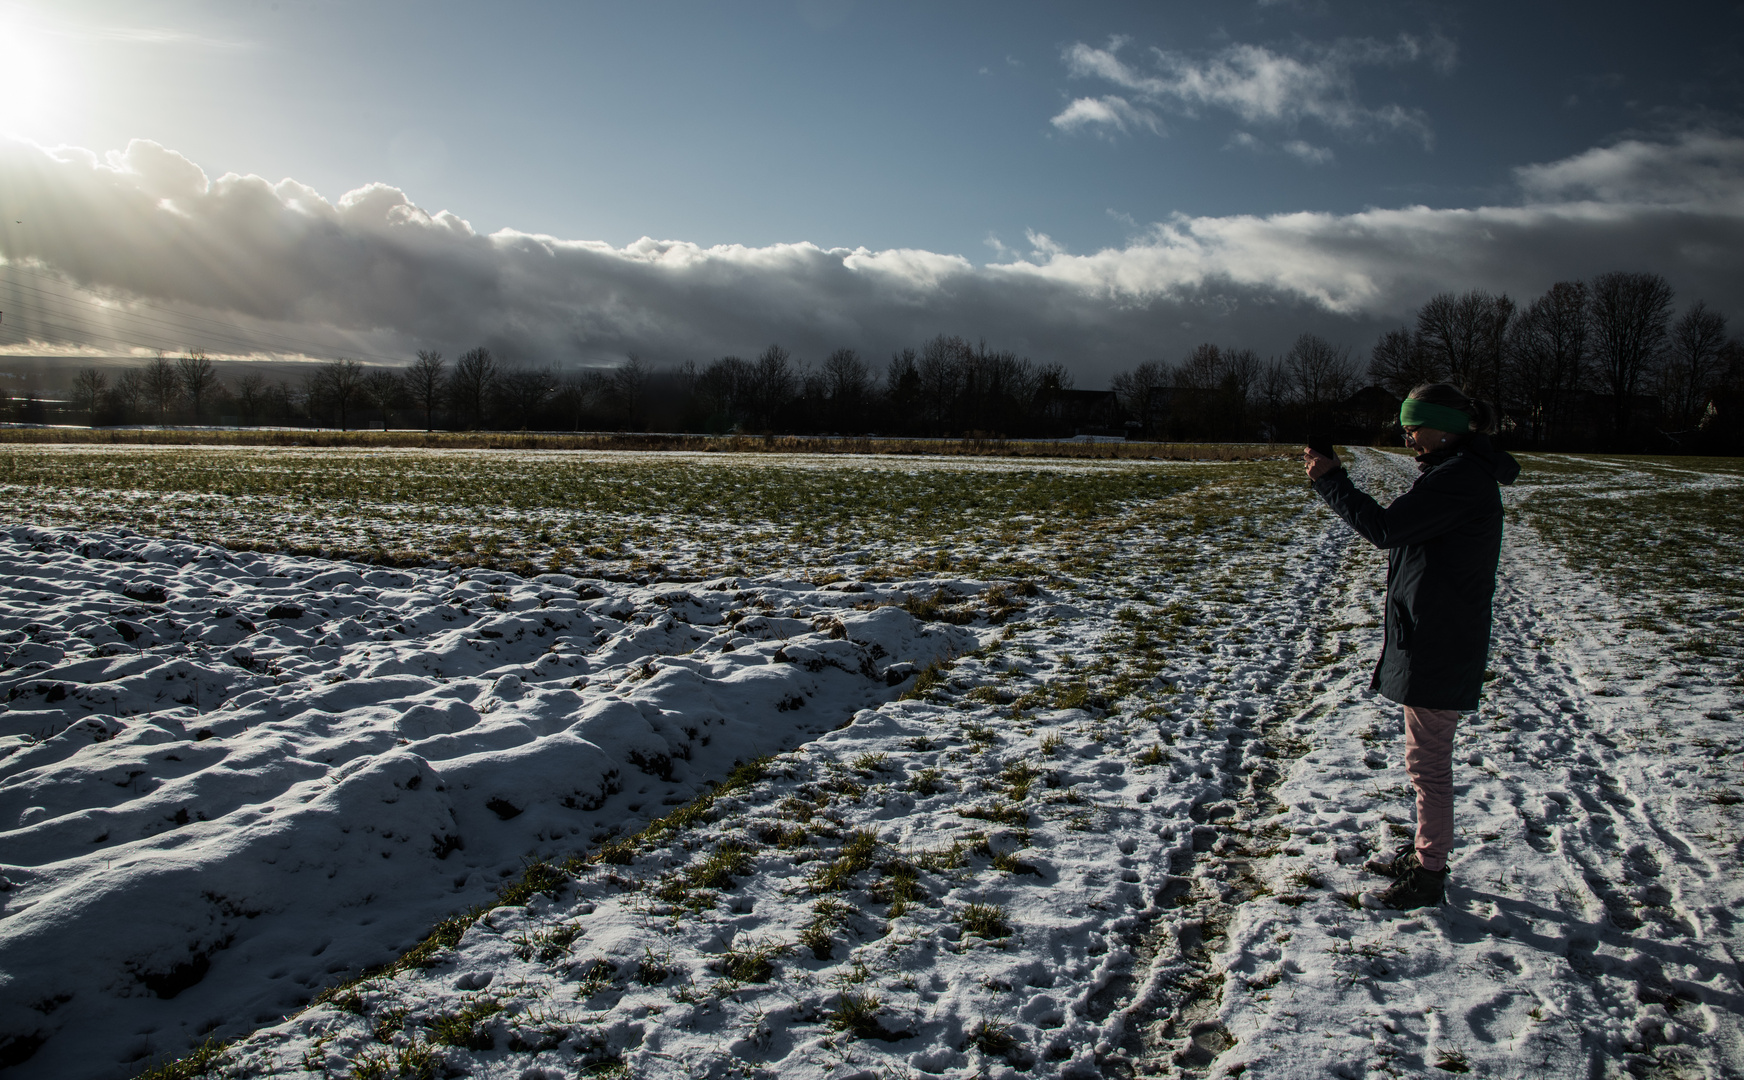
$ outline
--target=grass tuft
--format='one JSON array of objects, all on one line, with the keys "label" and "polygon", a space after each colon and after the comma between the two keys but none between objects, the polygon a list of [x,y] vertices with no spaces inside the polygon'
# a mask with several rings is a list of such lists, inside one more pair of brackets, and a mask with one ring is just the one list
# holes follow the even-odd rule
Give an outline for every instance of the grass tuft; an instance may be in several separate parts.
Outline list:
[{"label": "grass tuft", "polygon": [[729,948],[720,958],[719,967],[724,976],[735,981],[749,983],[768,983],[775,975],[774,960],[787,951],[788,946],[782,943],[757,941],[746,945]]},{"label": "grass tuft", "polygon": [[875,1019],[882,1006],[881,1000],[874,994],[845,991],[841,994],[836,1011],[828,1015],[828,1023],[833,1028],[851,1033],[861,1038],[877,1037],[883,1031]]},{"label": "grass tuft", "polygon": [[225,1063],[227,1044],[212,1039],[208,1039],[179,1060],[168,1061],[153,1067],[140,1074],[137,1080],[194,1080],[208,1076],[210,1072]]},{"label": "grass tuft", "polygon": [[853,909],[841,901],[831,898],[823,898],[813,904],[813,917],[798,935],[800,944],[810,949],[816,959],[828,961],[833,956],[834,930],[846,927],[853,914]]},{"label": "grass tuft", "polygon": [[1017,1040],[1012,1034],[1009,1024],[983,1018],[970,1032],[968,1042],[985,1054],[996,1056],[1004,1056],[1016,1046]]},{"label": "grass tuft", "polygon": [[965,932],[990,940],[1005,938],[1014,933],[1009,921],[1009,912],[1002,906],[977,903],[972,903],[965,906],[958,915],[957,920]]},{"label": "grass tuft", "polygon": [[504,1006],[494,999],[482,998],[468,1004],[458,1012],[440,1015],[430,1020],[427,1025],[432,1043],[477,1051],[491,1050],[494,1045],[494,1036],[481,1026],[481,1022],[502,1011]]},{"label": "grass tuft", "polygon": [[853,878],[871,867],[879,841],[876,829],[861,829],[852,833],[836,858],[820,870],[811,882],[812,892],[841,891],[849,887]]}]

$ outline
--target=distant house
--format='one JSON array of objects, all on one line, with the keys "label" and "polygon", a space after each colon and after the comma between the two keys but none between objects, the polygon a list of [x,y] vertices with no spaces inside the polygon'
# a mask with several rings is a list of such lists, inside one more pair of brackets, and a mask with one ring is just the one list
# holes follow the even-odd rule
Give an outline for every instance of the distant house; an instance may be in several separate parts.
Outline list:
[{"label": "distant house", "polygon": [[1355,392],[1336,406],[1336,421],[1340,428],[1363,433],[1369,437],[1364,441],[1370,441],[1397,426],[1401,400],[1379,384],[1372,384]]},{"label": "distant house", "polygon": [[1225,409],[1224,395],[1219,390],[1182,386],[1152,386],[1145,389],[1137,405],[1136,414],[1127,418],[1125,426],[1134,432],[1148,437],[1175,440],[1194,438],[1216,437],[1210,429],[1216,427]]},{"label": "distant house", "polygon": [[[1616,437],[1616,395],[1582,392],[1576,396],[1568,419],[1567,430],[1554,433],[1563,440],[1592,445],[1607,445]],[[1644,441],[1654,444],[1670,441],[1656,434],[1662,420],[1662,409],[1659,396],[1636,394],[1628,397],[1626,413],[1627,437],[1632,443]]]},{"label": "distant house", "polygon": [[1125,431],[1117,396],[1113,391],[1067,390],[1048,390],[1043,393],[1040,410],[1045,424],[1053,433],[1076,435],[1123,435]]}]

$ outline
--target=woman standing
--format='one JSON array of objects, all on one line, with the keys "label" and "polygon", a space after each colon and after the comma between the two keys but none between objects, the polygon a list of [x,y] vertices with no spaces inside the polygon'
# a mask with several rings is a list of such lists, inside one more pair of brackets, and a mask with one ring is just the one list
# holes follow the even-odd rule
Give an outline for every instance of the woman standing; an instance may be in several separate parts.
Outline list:
[{"label": "woman standing", "polygon": [[1406,731],[1406,768],[1416,792],[1416,840],[1389,860],[1369,862],[1368,869],[1396,879],[1377,899],[1394,909],[1410,909],[1442,903],[1453,836],[1452,748],[1457,716],[1477,709],[1488,653],[1492,601],[1502,538],[1503,512],[1498,486],[1512,483],[1520,471],[1517,461],[1489,444],[1496,418],[1493,407],[1446,383],[1417,386],[1401,405],[1400,418],[1407,445],[1416,451],[1420,475],[1410,490],[1384,508],[1354,485],[1337,458],[1305,449],[1306,471],[1315,489],[1353,529],[1388,554],[1384,647],[1370,687],[1403,706]]}]

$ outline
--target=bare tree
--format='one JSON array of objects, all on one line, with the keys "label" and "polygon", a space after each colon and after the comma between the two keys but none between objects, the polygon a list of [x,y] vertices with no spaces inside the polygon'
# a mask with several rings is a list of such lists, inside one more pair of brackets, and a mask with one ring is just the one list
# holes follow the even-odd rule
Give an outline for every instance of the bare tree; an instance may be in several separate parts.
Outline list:
[{"label": "bare tree", "polygon": [[1288,364],[1284,359],[1274,356],[1267,360],[1263,369],[1259,386],[1259,397],[1265,408],[1275,414],[1293,399],[1295,392],[1294,381]]},{"label": "bare tree", "polygon": [[201,349],[192,349],[176,361],[177,377],[181,392],[188,398],[192,405],[196,424],[201,421],[205,402],[218,380],[213,365]]},{"label": "bare tree", "polygon": [[1075,388],[1075,377],[1062,363],[1054,362],[1040,365],[1037,370],[1037,379],[1036,394],[1044,395],[1050,392],[1071,390]]},{"label": "bare tree", "polygon": [[1304,333],[1297,339],[1285,360],[1295,388],[1300,398],[1313,414],[1347,396],[1354,374],[1349,349],[1339,347],[1313,333]]},{"label": "bare tree", "polygon": [[1599,381],[1613,395],[1613,433],[1618,440],[1626,439],[1634,400],[1644,377],[1657,362],[1665,345],[1674,292],[1662,276],[1652,273],[1609,272],[1592,280],[1590,307],[1593,350]]},{"label": "bare tree", "polygon": [[267,404],[267,386],[264,378],[258,371],[245,371],[236,382],[235,396],[244,424],[257,425]]},{"label": "bare tree", "polygon": [[593,410],[598,409],[607,396],[607,377],[597,370],[589,370],[564,375],[559,381],[555,395],[555,405],[571,420],[572,430],[579,431],[583,417]]},{"label": "bare tree", "polygon": [[1216,344],[1202,343],[1194,348],[1174,370],[1173,379],[1175,386],[1196,390],[1211,390],[1216,388],[1221,377],[1223,362],[1222,352]]},{"label": "bare tree", "polygon": [[1262,377],[1263,365],[1257,353],[1251,349],[1230,349],[1223,352],[1222,370],[1219,381],[1220,389],[1233,396],[1236,401],[1245,406],[1251,402]]},{"label": "bare tree", "polygon": [[341,357],[323,365],[307,380],[312,413],[322,402],[338,410],[339,429],[348,430],[348,410],[364,396],[364,369],[361,363],[353,359]]},{"label": "bare tree", "polygon": [[1410,330],[1402,326],[1385,332],[1372,348],[1367,374],[1371,382],[1380,385],[1395,397],[1404,398],[1413,387],[1434,378],[1424,362],[1424,354],[1417,349]]},{"label": "bare tree", "polygon": [[443,401],[445,364],[440,351],[418,350],[416,358],[405,373],[405,385],[413,403],[424,411],[426,422],[426,431],[433,431],[433,414]]},{"label": "bare tree", "polygon": [[841,348],[829,354],[822,366],[823,389],[829,403],[830,427],[838,432],[854,429],[865,430],[866,411],[871,389],[871,375],[868,367],[853,348]]},{"label": "bare tree", "polygon": [[1662,374],[1664,394],[1674,424],[1681,429],[1691,429],[1698,423],[1710,390],[1721,372],[1720,354],[1726,339],[1726,317],[1708,309],[1703,300],[1697,300],[1673,326],[1670,337],[1670,348]]},{"label": "bare tree", "polygon": [[893,353],[886,367],[885,384],[883,390],[887,421],[893,431],[911,432],[916,429],[922,392],[916,352],[910,347]]},{"label": "bare tree", "polygon": [[1449,380],[1475,392],[1491,392],[1499,376],[1504,338],[1516,307],[1506,295],[1493,295],[1483,290],[1471,290],[1463,294],[1442,293],[1431,298],[1418,312],[1412,362],[1420,369],[1419,381]]},{"label": "bare tree", "polygon": [[160,354],[148,363],[143,373],[143,386],[146,400],[159,425],[163,424],[165,416],[177,400],[180,384],[176,366]]},{"label": "bare tree", "polygon": [[753,403],[758,426],[766,431],[772,429],[781,410],[792,397],[796,376],[789,351],[777,344],[772,344],[756,359],[753,375]]},{"label": "bare tree", "polygon": [[920,388],[919,406],[929,434],[945,434],[955,427],[964,386],[965,362],[971,350],[967,342],[958,337],[941,334],[923,344],[917,366]]},{"label": "bare tree", "polygon": [[77,372],[73,381],[72,396],[78,407],[87,414],[88,424],[94,425],[100,407],[109,385],[106,374],[96,368],[85,368]]},{"label": "bare tree", "polygon": [[1167,396],[1166,375],[1163,365],[1156,361],[1143,361],[1130,370],[1117,373],[1110,379],[1110,388],[1115,394],[1121,410],[1142,425],[1148,433]]},{"label": "bare tree", "polygon": [[746,423],[752,410],[753,369],[751,364],[736,356],[726,356],[711,362],[697,377],[694,389],[707,430],[717,433],[729,431]]},{"label": "bare tree", "polygon": [[496,391],[499,416],[511,417],[511,422],[518,421],[522,430],[529,428],[547,402],[557,390],[558,382],[556,374],[548,369],[517,369],[506,371],[496,382]]},{"label": "bare tree", "polygon": [[1533,301],[1515,324],[1509,336],[1507,376],[1504,382],[1506,396],[1524,407],[1533,442],[1541,443],[1567,410],[1572,399],[1584,381],[1588,363],[1588,294],[1586,285],[1579,281],[1555,283],[1544,295]]},{"label": "bare tree", "polygon": [[360,397],[380,411],[384,430],[388,427],[389,412],[402,398],[405,392],[404,383],[400,373],[389,369],[379,368],[367,372],[362,378]]},{"label": "bare tree", "polygon": [[613,370],[609,378],[609,393],[618,410],[621,429],[628,430],[636,427],[647,386],[649,373],[637,354],[629,354],[623,364]]},{"label": "bare tree", "polygon": [[147,400],[147,392],[145,376],[141,369],[130,368],[125,370],[118,376],[112,395],[124,414],[131,420]]},{"label": "bare tree", "polygon": [[488,348],[476,347],[461,355],[457,362],[450,380],[450,391],[458,409],[471,423],[473,427],[483,427],[486,403],[492,388],[501,371],[499,364]]},{"label": "bare tree", "polygon": [[1029,417],[1037,386],[1037,371],[1027,358],[1022,358],[1012,351],[989,349],[983,339],[965,359],[965,401],[962,413],[970,430],[996,434],[1004,434],[1018,429]]}]

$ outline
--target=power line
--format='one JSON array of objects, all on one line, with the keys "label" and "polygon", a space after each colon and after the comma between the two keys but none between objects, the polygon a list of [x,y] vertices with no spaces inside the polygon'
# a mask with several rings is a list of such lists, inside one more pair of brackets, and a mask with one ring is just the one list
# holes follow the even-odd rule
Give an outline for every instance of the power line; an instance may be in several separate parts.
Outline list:
[{"label": "power line", "polygon": [[[28,302],[36,305],[39,310],[86,319],[85,311],[70,310],[65,306],[96,302],[52,292],[19,282],[2,282],[4,287],[13,291],[15,295],[25,292],[35,293],[35,298]],[[195,335],[188,332],[188,328],[175,325],[164,319],[103,307],[101,316],[106,322],[117,317],[132,320],[137,330],[142,327],[149,329],[160,328],[171,333],[184,340]],[[221,331],[222,336],[234,343],[237,339],[226,331]],[[209,337],[213,331],[204,331]]]},{"label": "power line", "polygon": [[[141,301],[128,301],[130,307],[140,307],[160,312],[181,323],[205,323],[214,328],[202,333],[223,335],[239,347],[257,349],[275,339],[280,347],[299,352],[310,353],[336,351],[330,346],[311,348],[309,342],[272,331],[261,331],[206,317],[182,312]],[[176,325],[131,311],[105,307],[95,300],[80,296],[54,292],[19,282],[9,282],[12,288],[29,290],[42,296],[75,304],[87,304],[99,307],[106,318],[118,317],[167,327],[183,337],[191,336],[185,326]],[[0,267],[0,271],[24,274],[51,284],[74,289],[79,288],[55,277],[14,265]],[[357,355],[392,362],[402,358],[360,353]]]},{"label": "power line", "polygon": [[[19,299],[21,303],[34,303],[57,315],[95,322],[125,320],[133,325],[121,333],[107,332],[118,343],[151,349],[163,347],[161,341],[140,342],[123,335],[152,336],[168,331],[183,339],[182,347],[186,347],[188,339],[204,337],[243,351],[280,351],[314,355],[342,352],[356,357],[396,365],[404,363],[404,358],[320,345],[272,331],[259,331],[203,316],[189,314],[145,302],[128,301],[128,305],[162,313],[168,320],[107,306],[94,299],[55,291],[11,280],[3,285],[35,294],[34,300]],[[78,289],[61,279],[11,264],[0,266],[2,272],[27,275],[53,285]],[[32,320],[77,340],[89,334],[89,328],[74,328],[39,319]],[[89,305],[100,311],[101,319],[88,317],[76,305]],[[205,323],[212,329],[201,330],[178,324]],[[16,329],[0,321],[0,329]],[[71,311],[60,305],[73,305]]]}]

